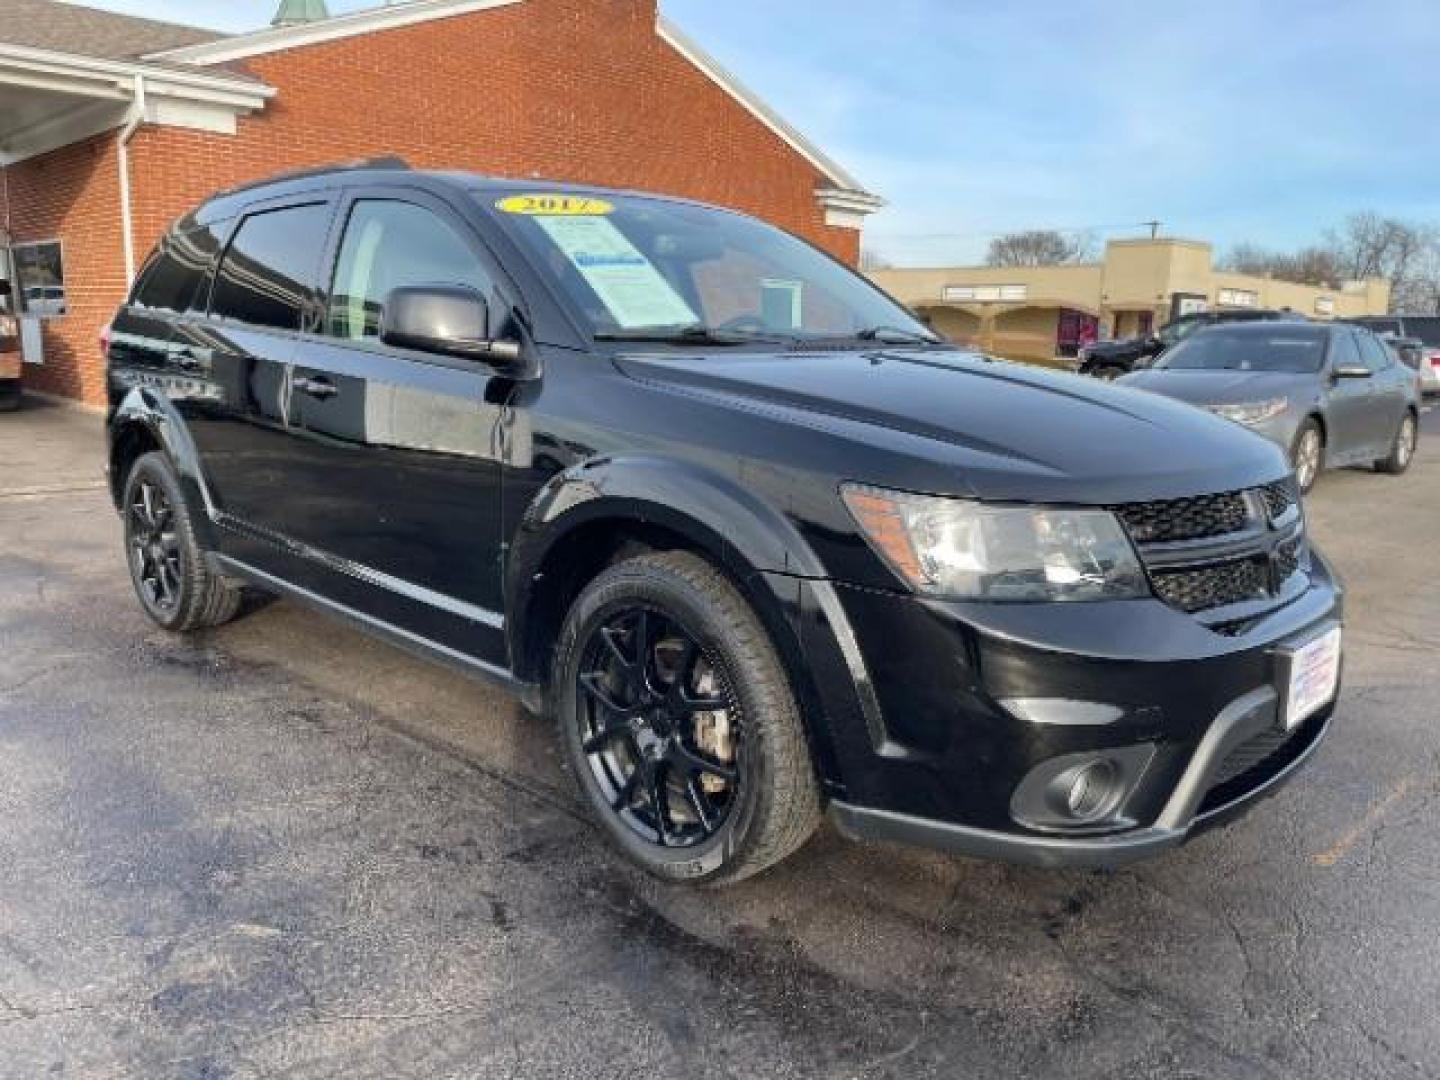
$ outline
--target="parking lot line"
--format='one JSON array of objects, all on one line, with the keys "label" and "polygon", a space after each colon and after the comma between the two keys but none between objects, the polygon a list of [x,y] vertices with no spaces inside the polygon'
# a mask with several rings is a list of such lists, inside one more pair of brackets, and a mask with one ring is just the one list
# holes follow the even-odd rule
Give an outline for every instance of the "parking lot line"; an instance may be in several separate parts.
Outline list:
[{"label": "parking lot line", "polygon": [[1417,775],[1409,774],[1401,779],[1386,795],[1377,802],[1329,848],[1313,856],[1311,861],[1319,866],[1332,867],[1347,855],[1361,839],[1374,830],[1392,807],[1414,789],[1418,779]]}]

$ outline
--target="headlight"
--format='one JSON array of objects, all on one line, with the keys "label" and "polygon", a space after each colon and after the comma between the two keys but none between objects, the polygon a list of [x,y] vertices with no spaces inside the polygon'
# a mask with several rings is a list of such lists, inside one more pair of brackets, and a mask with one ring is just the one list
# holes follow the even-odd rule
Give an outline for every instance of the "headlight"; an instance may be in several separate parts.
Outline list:
[{"label": "headlight", "polygon": [[966,500],[915,495],[849,484],[841,488],[846,504],[868,540],[894,570],[918,592],[955,598],[1001,601],[1085,601],[1134,598],[1150,595],[1147,581],[1131,543],[1116,517],[1107,511],[994,506]]},{"label": "headlight", "polygon": [[1211,405],[1209,410],[1222,417],[1243,425],[1254,426],[1266,422],[1283,412],[1288,406],[1288,398],[1282,397],[1260,401]]}]

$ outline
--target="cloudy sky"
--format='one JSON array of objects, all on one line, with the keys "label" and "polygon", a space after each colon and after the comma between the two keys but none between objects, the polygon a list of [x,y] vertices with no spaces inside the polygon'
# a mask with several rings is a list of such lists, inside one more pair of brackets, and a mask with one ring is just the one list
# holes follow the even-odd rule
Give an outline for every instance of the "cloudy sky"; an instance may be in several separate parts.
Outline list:
[{"label": "cloudy sky", "polygon": [[[1167,233],[1214,240],[1221,248],[1242,240],[1282,247],[1305,243],[1349,212],[1365,209],[1440,221],[1440,140],[1432,134],[1440,108],[1440,5],[1434,0],[1218,0],[1182,7],[1124,0],[977,3],[970,0],[660,0],[666,13],[891,205],[867,229],[870,247],[899,264],[975,261],[996,232],[1031,227],[1093,230],[1098,237],[1136,235],[1145,221],[1159,219]],[[94,0],[111,9],[240,31],[267,23],[277,0]],[[330,0],[332,13],[370,6],[369,0]]]}]

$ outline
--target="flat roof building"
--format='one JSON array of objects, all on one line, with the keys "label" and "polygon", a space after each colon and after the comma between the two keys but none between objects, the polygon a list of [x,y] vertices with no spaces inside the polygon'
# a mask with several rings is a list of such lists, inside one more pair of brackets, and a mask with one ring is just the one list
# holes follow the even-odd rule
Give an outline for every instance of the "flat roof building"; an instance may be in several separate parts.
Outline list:
[{"label": "flat roof building", "polygon": [[1385,314],[1390,300],[1390,284],[1382,278],[1343,283],[1331,289],[1214,269],[1212,245],[1205,242],[1164,238],[1111,240],[1100,262],[1034,267],[963,267],[874,270],[870,275],[875,282],[925,317],[938,332],[1006,358],[1046,363],[1074,355],[1081,342],[1096,337],[1125,337],[1147,334],[1166,321],[1192,311],[1237,308],[1289,309],[1311,318],[1326,319]]}]

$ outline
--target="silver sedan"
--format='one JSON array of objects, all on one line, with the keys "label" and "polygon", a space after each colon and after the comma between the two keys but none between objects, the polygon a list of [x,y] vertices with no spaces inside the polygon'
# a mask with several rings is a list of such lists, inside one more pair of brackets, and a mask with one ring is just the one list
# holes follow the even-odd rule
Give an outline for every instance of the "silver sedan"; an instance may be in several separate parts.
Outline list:
[{"label": "silver sedan", "polygon": [[1123,377],[1122,384],[1167,395],[1212,411],[1276,442],[1290,457],[1301,491],[1308,491],[1323,468],[1372,464],[1379,472],[1404,473],[1413,458],[1418,436],[1420,395],[1416,377],[1376,335],[1361,327],[1338,324],[1264,323],[1223,325],[1200,331],[1160,357],[1153,368]]}]

